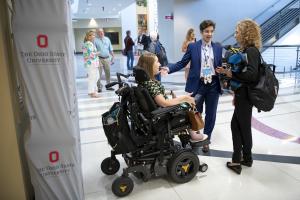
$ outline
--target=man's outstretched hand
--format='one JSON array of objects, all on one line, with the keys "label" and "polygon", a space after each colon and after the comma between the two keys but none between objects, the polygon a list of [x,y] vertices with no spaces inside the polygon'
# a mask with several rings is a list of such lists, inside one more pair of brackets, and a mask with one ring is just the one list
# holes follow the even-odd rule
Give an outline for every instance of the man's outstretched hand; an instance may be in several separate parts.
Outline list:
[{"label": "man's outstretched hand", "polygon": [[169,69],[168,67],[164,66],[160,68],[161,75],[164,76],[168,75]]}]

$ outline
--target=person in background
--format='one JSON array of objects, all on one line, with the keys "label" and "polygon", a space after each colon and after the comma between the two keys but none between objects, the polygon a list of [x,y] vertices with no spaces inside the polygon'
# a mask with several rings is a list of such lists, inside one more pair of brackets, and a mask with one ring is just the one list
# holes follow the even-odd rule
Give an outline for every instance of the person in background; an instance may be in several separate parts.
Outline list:
[{"label": "person in background", "polygon": [[[195,105],[195,101],[194,98],[189,95],[184,95],[176,97],[171,98],[173,99],[168,99],[165,90],[163,86],[160,82],[155,79],[155,75],[159,73],[159,68],[160,64],[156,55],[152,53],[146,52],[140,56],[137,66],[138,66],[146,71],[150,78],[150,80],[139,84],[141,85],[141,86],[147,89],[150,95],[154,100],[157,105],[161,107],[166,107],[184,103],[186,102],[190,104],[191,105]],[[205,140],[209,137],[206,135],[199,132],[201,131],[195,131],[189,130],[189,133],[191,137],[190,141],[194,143],[196,142],[200,142]]]},{"label": "person in background", "polygon": [[85,37],[84,40],[83,49],[84,65],[87,70],[88,76],[88,95],[92,97],[92,98],[96,98],[98,97],[97,92],[97,83],[99,62],[98,53],[96,48],[94,44],[93,44],[95,36],[95,32],[94,31],[90,31],[88,32],[87,32]]},{"label": "person in background", "polygon": [[[184,51],[184,54],[187,50],[188,45],[191,43],[192,43],[196,42],[195,33],[193,28],[190,28],[187,32],[185,40],[182,45],[182,49],[181,49],[183,53]],[[185,80],[187,80],[188,75],[190,67],[190,62],[186,65],[185,70]]]},{"label": "person in background", "polygon": [[234,106],[234,112],[231,121],[231,127],[233,146],[232,162],[227,162],[227,167],[240,175],[242,170],[241,164],[246,166],[251,167],[253,162],[252,153],[252,135],[251,126],[252,110],[253,106],[248,97],[248,86],[249,86],[257,81],[259,66],[261,63],[261,59],[259,51],[261,44],[261,34],[259,25],[254,21],[250,19],[246,19],[239,22],[236,27],[235,36],[236,40],[239,44],[242,51],[247,59],[241,63],[242,70],[238,73],[221,67],[218,67],[216,71],[224,74],[231,79],[242,83],[239,87],[234,90],[234,97],[233,102]]},{"label": "person in background", "polygon": [[138,52],[138,56],[139,56],[141,55],[143,50],[144,50],[144,46],[142,42],[146,36],[144,35],[142,29],[139,29],[138,34],[138,36],[136,40],[137,48]]},{"label": "person in background", "polygon": [[144,31],[143,34],[141,41],[141,43],[143,46],[143,50],[147,50],[149,45],[151,41],[150,37],[147,31]]},{"label": "person in background", "polygon": [[131,37],[131,33],[128,29],[126,32],[126,37],[124,39],[125,47],[125,51],[127,55],[127,70],[132,70],[133,68],[134,57],[133,50],[134,43]]},{"label": "person in background", "polygon": [[[168,63],[168,61],[165,49],[164,48],[160,42],[159,40],[159,36],[157,32],[152,32],[151,31],[150,36],[151,41],[148,47],[147,51],[152,53],[156,55],[158,57],[159,63],[161,63],[162,66],[166,66]],[[159,81],[161,81],[161,75],[160,73],[155,76],[155,78]]]},{"label": "person in background", "polygon": [[[106,84],[110,83],[110,67],[111,62],[113,63],[114,58],[113,47],[112,47],[110,39],[104,35],[104,30],[101,28],[100,27],[97,31],[98,37],[94,39],[96,40],[94,42],[98,52],[99,52],[99,61],[100,59],[99,66],[99,79],[97,82],[98,91],[99,93],[102,92],[102,87],[103,87],[101,83],[102,72],[104,68],[106,83]],[[112,88],[107,88],[107,90],[115,90]]]},{"label": "person in background", "polygon": [[[161,72],[163,75],[181,70],[191,61],[190,70],[187,80],[186,85],[185,91],[194,95],[198,97],[196,104],[197,109],[201,114],[203,111],[203,105],[205,101],[205,121],[204,134],[207,134],[210,140],[215,125],[217,108],[219,97],[221,93],[221,87],[219,79],[219,75],[214,71],[218,66],[222,66],[222,47],[220,44],[212,42],[212,38],[215,30],[215,23],[210,20],[203,20],[199,26],[202,39],[194,43],[190,43],[187,48],[186,52],[180,61],[174,64],[169,63],[167,67],[162,67]],[[209,151],[209,146],[205,144],[201,150],[205,153]]]}]

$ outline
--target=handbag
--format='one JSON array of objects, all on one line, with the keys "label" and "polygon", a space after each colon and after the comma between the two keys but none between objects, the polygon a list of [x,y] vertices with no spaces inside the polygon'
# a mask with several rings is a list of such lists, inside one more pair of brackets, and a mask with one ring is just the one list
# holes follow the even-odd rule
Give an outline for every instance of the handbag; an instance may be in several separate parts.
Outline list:
[{"label": "handbag", "polygon": [[194,106],[190,111],[187,112],[188,116],[192,126],[191,128],[193,131],[197,131],[203,129],[205,124],[203,119],[201,113],[198,112]]}]

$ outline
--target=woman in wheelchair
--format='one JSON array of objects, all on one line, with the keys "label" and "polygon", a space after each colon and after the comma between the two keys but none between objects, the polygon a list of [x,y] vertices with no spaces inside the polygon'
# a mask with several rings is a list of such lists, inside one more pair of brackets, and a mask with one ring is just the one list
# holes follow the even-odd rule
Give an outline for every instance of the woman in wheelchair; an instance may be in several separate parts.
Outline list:
[{"label": "woman in wheelchair", "polygon": [[[159,68],[160,64],[156,55],[151,53],[146,53],[142,55],[141,55],[138,61],[137,67],[138,66],[144,69],[149,76],[150,80],[140,83],[141,86],[147,89],[149,93],[154,100],[157,105],[161,107],[165,107],[172,106],[183,103],[188,103],[191,105],[195,105],[195,99],[189,95],[184,95],[176,97],[173,93],[171,93],[173,98],[171,99],[168,98],[164,87],[160,82],[155,80],[155,75],[159,74],[160,73]],[[203,141],[207,139],[209,137],[206,135],[201,133],[199,129],[198,131],[189,130],[189,132],[191,139],[190,141],[193,143]]]}]

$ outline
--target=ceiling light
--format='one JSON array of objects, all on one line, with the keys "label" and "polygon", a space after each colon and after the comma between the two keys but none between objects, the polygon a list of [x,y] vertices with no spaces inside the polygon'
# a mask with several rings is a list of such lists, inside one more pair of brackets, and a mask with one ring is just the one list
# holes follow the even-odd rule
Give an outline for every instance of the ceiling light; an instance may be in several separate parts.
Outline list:
[{"label": "ceiling light", "polygon": [[95,19],[93,18],[92,17],[89,23],[89,27],[98,27],[98,25]]}]

